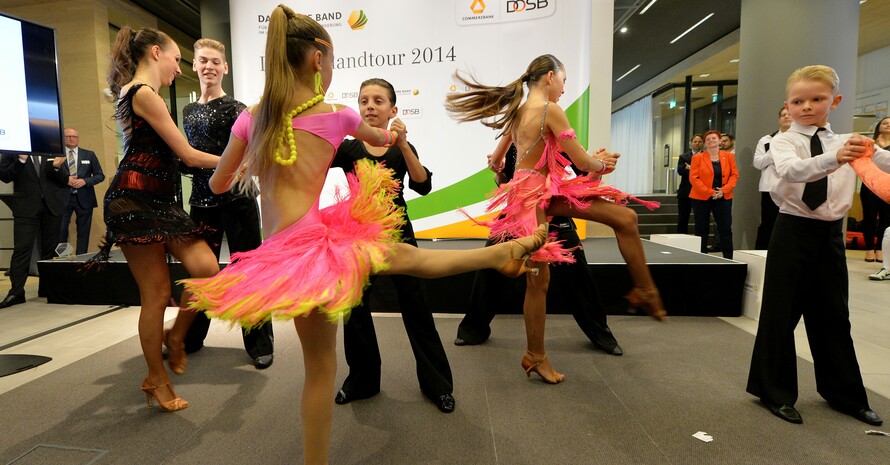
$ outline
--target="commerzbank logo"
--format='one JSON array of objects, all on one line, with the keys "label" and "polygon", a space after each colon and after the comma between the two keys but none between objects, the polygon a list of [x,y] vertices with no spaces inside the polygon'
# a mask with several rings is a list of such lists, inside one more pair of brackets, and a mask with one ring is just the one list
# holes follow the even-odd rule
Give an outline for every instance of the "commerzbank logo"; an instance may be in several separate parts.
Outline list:
[{"label": "commerzbank logo", "polygon": [[368,19],[363,10],[353,10],[348,19],[348,23],[352,30],[362,30],[367,23]]},{"label": "commerzbank logo", "polygon": [[[534,20],[545,18],[553,15],[556,9],[556,4],[559,0],[454,0],[456,23],[461,26],[465,26]],[[569,8],[575,6],[571,3]]]}]

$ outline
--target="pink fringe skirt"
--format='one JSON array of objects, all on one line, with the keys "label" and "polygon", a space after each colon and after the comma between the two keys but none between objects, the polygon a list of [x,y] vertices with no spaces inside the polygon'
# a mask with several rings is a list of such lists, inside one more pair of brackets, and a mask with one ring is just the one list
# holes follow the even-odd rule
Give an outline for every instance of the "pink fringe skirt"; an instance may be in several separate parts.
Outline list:
[{"label": "pink fringe skirt", "polygon": [[[497,218],[480,224],[491,228],[491,237],[498,242],[532,234],[538,224],[536,212],[538,206],[542,209],[548,208],[553,199],[560,199],[578,210],[589,208],[593,198],[600,198],[623,205],[632,200],[639,203],[652,210],[660,206],[659,202],[646,201],[636,198],[587,175],[568,179],[546,176],[536,170],[522,169],[516,172],[512,180],[500,186],[495,190],[487,210],[491,212],[504,205]],[[570,263],[575,262],[570,250],[565,250],[560,241],[555,241],[551,238],[544,246],[531,256],[534,261],[553,263]]]},{"label": "pink fringe skirt", "polygon": [[307,315],[314,310],[322,311],[333,322],[347,318],[351,309],[360,303],[370,275],[388,269],[388,259],[394,244],[400,241],[400,226],[404,220],[403,210],[392,203],[400,187],[391,170],[366,160],[356,163],[356,174],[348,176],[348,193],[344,196],[339,188],[335,204],[318,211],[318,201],[302,219],[264,241],[257,249],[232,255],[232,263],[214,277],[180,281],[193,296],[188,307],[204,312],[210,317],[229,321],[247,328],[256,327],[271,319],[287,319]]}]

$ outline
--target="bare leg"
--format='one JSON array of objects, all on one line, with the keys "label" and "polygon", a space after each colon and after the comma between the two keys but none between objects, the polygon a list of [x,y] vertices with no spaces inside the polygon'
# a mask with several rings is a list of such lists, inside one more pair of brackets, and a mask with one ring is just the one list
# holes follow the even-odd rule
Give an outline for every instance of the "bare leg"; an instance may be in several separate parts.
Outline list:
[{"label": "bare leg", "polygon": [[[121,247],[140,292],[141,309],[138,322],[139,339],[148,368],[148,374],[146,378],[146,385],[155,386],[163,386],[170,383],[170,379],[164,367],[161,352],[164,312],[171,294],[169,273],[163,244],[151,244],[149,245],[125,245]],[[176,397],[171,386],[154,391],[159,402],[171,401]]]},{"label": "bare leg", "polygon": [[402,274],[425,278],[434,278],[453,275],[485,268],[499,269],[515,258],[519,258],[528,251],[534,251],[541,247],[546,239],[546,224],[537,230],[534,235],[484,248],[465,250],[436,250],[422,249],[403,243],[395,244],[393,253],[390,260],[390,269],[380,274]]},{"label": "bare leg", "polygon": [[[645,300],[648,313],[655,318],[661,320],[666,315],[657,292],[655,284],[650,274],[637,225],[637,217],[634,211],[626,207],[595,198],[586,210],[578,210],[561,200],[555,200],[547,211],[548,215],[568,216],[602,223],[612,228],[616,235],[619,249],[626,263],[635,288],[632,293],[640,294],[639,298]],[[629,299],[634,304],[634,299]]]},{"label": "bare leg", "polygon": [[306,317],[293,318],[303,351],[305,378],[301,402],[301,417],[303,437],[304,464],[327,464],[330,445],[335,390],[334,385],[337,367],[336,346],[337,325],[328,321],[326,316],[318,311],[314,311]]},{"label": "bare leg", "polygon": [[[218,260],[209,245],[203,240],[197,240],[185,243],[167,243],[167,249],[180,261],[191,278],[204,278],[213,276],[220,271]],[[194,311],[188,310],[184,307],[191,299],[189,292],[184,290],[179,300],[181,306],[173,326],[165,336],[165,342],[169,349],[168,362],[175,373],[180,374],[184,372],[187,359],[185,354],[184,341],[189,328],[196,315]]]},{"label": "bare leg", "polygon": [[549,361],[544,357],[546,353],[544,339],[546,320],[546,296],[550,279],[550,273],[548,264],[536,264],[539,268],[539,275],[526,274],[527,283],[523,311],[527,340],[527,350],[521,366],[526,370],[527,374],[534,370],[547,382],[553,384],[563,381],[565,376],[554,370]]}]

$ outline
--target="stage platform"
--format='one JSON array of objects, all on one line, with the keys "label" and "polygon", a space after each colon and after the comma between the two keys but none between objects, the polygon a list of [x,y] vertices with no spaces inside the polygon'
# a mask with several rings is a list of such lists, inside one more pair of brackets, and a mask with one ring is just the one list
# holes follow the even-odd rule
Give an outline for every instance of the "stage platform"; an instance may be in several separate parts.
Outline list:
[{"label": "stage platform", "polygon": [[[669,314],[679,316],[739,316],[742,312],[742,300],[747,268],[743,263],[643,240],[646,256],[653,276]],[[115,248],[104,270],[82,273],[77,271],[92,254],[38,262],[40,276],[39,295],[51,303],[62,304],[139,306],[138,289],[121,251]],[[627,314],[627,306],[623,297],[631,287],[630,278],[614,237],[584,239],[584,250],[602,302],[609,314]],[[475,273],[464,273],[453,277],[424,280],[429,304],[434,313],[466,313]],[[378,279],[371,297],[371,311],[382,312],[400,311],[392,283],[385,275]],[[484,240],[419,240],[419,247],[434,249],[469,249],[483,247]],[[521,313],[521,297],[506,300],[498,313],[509,314]],[[181,264],[173,261],[170,265],[171,281],[188,277]],[[563,309],[547,309],[553,313],[568,313]],[[175,296],[182,290],[176,285]],[[227,261],[228,257],[225,253],[222,258]]]}]

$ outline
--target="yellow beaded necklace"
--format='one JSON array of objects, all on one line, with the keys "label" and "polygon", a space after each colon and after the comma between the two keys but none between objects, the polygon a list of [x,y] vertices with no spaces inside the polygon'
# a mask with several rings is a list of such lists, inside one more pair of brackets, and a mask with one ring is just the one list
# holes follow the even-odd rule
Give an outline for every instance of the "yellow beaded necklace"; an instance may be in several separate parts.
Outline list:
[{"label": "yellow beaded necklace", "polygon": [[[278,143],[278,147],[276,151],[275,161],[279,164],[285,166],[293,165],[297,158],[297,152],[293,130],[293,118],[297,115],[319,103],[324,100],[324,95],[320,93],[308,101],[300,105],[283,116],[282,127],[279,132]],[[290,153],[290,157],[286,159],[282,158],[279,148],[283,145],[285,133],[287,133],[287,139]]]}]

